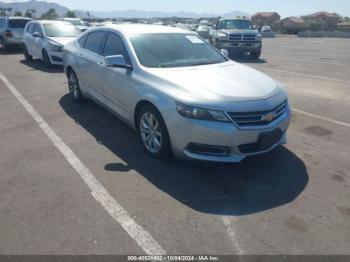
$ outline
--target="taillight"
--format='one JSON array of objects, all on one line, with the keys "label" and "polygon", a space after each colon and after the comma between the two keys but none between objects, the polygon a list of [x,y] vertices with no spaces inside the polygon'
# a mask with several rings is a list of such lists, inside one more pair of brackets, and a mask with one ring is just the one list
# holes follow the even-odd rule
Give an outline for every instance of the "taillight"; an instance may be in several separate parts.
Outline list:
[{"label": "taillight", "polygon": [[13,38],[13,35],[11,31],[9,30],[7,30],[5,34],[5,36],[9,38]]}]

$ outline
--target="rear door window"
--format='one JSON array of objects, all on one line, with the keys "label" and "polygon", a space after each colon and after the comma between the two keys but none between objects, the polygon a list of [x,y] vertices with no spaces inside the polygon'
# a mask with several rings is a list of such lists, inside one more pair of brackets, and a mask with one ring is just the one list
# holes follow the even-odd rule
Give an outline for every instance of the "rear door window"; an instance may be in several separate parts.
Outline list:
[{"label": "rear door window", "polygon": [[85,34],[85,35],[79,38],[78,43],[81,48],[84,48],[86,39],[87,38],[87,34]]},{"label": "rear door window", "polygon": [[91,52],[98,54],[100,54],[101,47],[105,36],[105,32],[103,31],[94,31],[96,32],[91,32],[87,37],[86,41],[85,42],[84,48],[90,51]]},{"label": "rear door window", "polygon": [[22,19],[10,19],[9,22],[9,28],[24,29],[27,23],[31,21],[30,20]]}]

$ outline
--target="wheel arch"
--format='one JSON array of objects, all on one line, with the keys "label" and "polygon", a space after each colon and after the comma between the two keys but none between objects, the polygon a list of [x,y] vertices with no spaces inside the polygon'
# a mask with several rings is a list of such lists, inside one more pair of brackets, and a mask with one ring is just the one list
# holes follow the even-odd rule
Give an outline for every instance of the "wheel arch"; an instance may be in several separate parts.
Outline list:
[{"label": "wheel arch", "polygon": [[75,72],[72,66],[68,65],[66,68],[66,75],[68,78],[68,74],[71,72],[74,72],[75,74]]},{"label": "wheel arch", "polygon": [[156,105],[148,100],[143,99],[143,100],[140,101],[136,104],[134,112],[134,125],[136,130],[138,130],[138,122],[137,124],[139,114],[143,107],[147,105],[151,105],[152,106],[158,110],[158,112],[160,112]]}]

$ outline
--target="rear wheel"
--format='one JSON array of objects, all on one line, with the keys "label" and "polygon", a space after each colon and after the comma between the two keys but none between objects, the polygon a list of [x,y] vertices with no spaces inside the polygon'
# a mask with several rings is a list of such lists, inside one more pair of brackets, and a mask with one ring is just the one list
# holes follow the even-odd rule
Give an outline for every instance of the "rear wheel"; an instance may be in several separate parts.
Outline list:
[{"label": "rear wheel", "polygon": [[256,51],[258,52],[250,52],[250,57],[253,59],[259,59],[261,55],[261,51]]},{"label": "rear wheel", "polygon": [[69,70],[67,74],[68,80],[69,92],[72,99],[75,103],[80,103],[84,102],[84,97],[81,92],[78,78],[73,70]]},{"label": "rear wheel", "polygon": [[23,45],[23,52],[26,60],[29,61],[33,59],[33,56],[30,55],[25,45]]},{"label": "rear wheel", "polygon": [[52,65],[48,54],[46,50],[43,50],[42,53],[43,60],[45,64],[47,67],[51,67]]},{"label": "rear wheel", "polygon": [[171,155],[171,148],[170,141],[167,129],[164,121],[160,113],[154,106],[150,105],[145,105],[141,110],[139,114],[138,121],[138,128],[139,138],[142,144],[145,151],[152,157],[158,159],[168,159]]},{"label": "rear wheel", "polygon": [[7,45],[5,40],[2,38],[0,38],[0,48],[3,52],[7,52],[8,50],[8,45]]}]

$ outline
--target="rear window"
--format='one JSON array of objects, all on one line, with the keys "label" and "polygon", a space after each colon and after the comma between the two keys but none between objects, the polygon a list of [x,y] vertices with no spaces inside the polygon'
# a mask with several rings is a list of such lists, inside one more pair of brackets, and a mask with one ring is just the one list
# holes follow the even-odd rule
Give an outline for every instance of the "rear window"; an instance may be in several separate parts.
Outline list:
[{"label": "rear window", "polygon": [[91,32],[88,36],[85,43],[85,49],[86,49],[94,53],[99,54],[102,43],[103,39],[104,41],[105,32],[101,31],[94,31],[96,32]]},{"label": "rear window", "polygon": [[30,20],[22,19],[16,19],[12,20],[9,20],[9,28],[20,28],[24,29],[24,28],[29,21],[30,23]]}]

